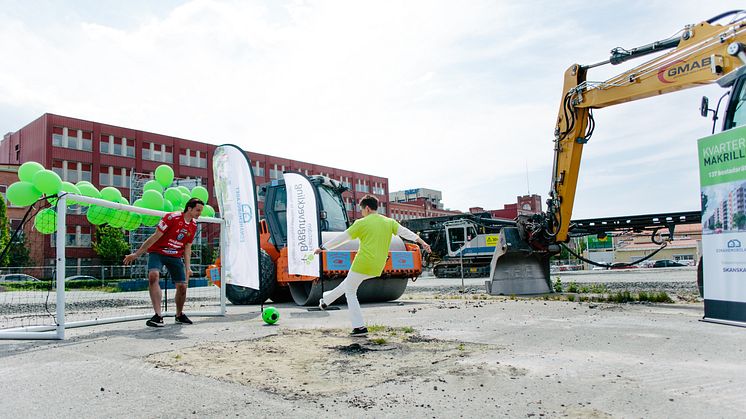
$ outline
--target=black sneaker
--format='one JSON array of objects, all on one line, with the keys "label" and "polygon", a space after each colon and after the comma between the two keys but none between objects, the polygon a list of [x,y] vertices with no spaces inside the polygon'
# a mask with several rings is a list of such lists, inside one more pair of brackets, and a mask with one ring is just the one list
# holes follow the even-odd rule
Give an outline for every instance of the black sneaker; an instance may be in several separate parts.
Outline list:
[{"label": "black sneaker", "polygon": [[193,322],[183,313],[180,315],[176,315],[175,317],[175,321],[176,323],[187,324],[193,324]]},{"label": "black sneaker", "polygon": [[148,320],[146,321],[146,325],[152,327],[164,327],[164,324],[163,317],[156,314]]},{"label": "black sneaker", "polygon": [[360,327],[358,328],[354,328],[350,334],[351,337],[363,337],[367,336],[369,330],[365,327]]},{"label": "black sneaker", "polygon": [[328,306],[324,301],[322,297],[320,300],[319,298],[319,304],[318,306],[320,310],[326,310]]}]

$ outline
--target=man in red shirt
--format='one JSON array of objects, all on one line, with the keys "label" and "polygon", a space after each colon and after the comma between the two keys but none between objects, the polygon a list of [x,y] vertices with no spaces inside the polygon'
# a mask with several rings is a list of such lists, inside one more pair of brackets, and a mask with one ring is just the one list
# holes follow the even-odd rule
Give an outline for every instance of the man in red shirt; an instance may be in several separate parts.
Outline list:
[{"label": "man in red shirt", "polygon": [[190,272],[191,247],[197,228],[196,221],[202,213],[204,203],[196,198],[192,198],[186,203],[184,211],[180,213],[174,212],[166,214],[160,221],[154,234],[149,237],[136,252],[128,255],[124,258],[124,264],[128,265],[144,253],[148,251],[148,268],[149,292],[155,315],[145,323],[149,327],[163,327],[164,323],[161,310],[162,293],[159,284],[160,270],[165,264],[176,287],[175,301],[176,305],[176,312],[175,319],[176,323],[193,324],[183,311]]}]

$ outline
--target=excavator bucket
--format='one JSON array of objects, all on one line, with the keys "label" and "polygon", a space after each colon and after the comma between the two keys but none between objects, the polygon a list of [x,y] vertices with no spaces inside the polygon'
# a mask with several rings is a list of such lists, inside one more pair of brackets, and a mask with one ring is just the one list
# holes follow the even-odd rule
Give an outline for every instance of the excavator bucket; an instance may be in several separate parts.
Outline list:
[{"label": "excavator bucket", "polygon": [[504,227],[499,234],[499,244],[496,249],[491,262],[490,281],[486,281],[486,287],[489,294],[494,295],[518,295],[552,293],[552,288],[549,273],[549,261],[550,255],[546,252],[535,251],[522,236],[518,227]]}]

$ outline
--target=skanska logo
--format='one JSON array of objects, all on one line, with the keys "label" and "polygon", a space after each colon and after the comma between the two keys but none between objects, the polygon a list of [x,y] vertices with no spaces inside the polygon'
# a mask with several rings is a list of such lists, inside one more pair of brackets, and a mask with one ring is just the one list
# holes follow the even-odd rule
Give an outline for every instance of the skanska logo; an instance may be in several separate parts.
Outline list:
[{"label": "skanska logo", "polygon": [[736,239],[732,239],[727,242],[727,247],[730,248],[741,248],[742,244],[741,244],[740,240]]}]

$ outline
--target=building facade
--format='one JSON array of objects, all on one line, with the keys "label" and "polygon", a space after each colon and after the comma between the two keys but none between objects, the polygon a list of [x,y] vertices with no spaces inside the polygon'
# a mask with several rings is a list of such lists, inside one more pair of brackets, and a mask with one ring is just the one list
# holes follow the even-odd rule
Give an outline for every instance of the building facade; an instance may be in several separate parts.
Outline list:
[{"label": "building facade", "polygon": [[442,192],[437,190],[422,188],[415,188],[402,191],[397,191],[389,193],[390,209],[391,217],[398,221],[419,218],[435,217],[463,213],[460,211],[445,209],[442,202]]},{"label": "building facade", "polygon": [[[58,173],[62,179],[74,183],[84,179],[99,188],[110,186],[118,188],[124,197],[129,198],[130,179],[133,174],[152,174],[159,165],[166,164],[172,167],[177,178],[198,179],[211,193],[210,204],[218,211],[213,191],[212,159],[216,146],[207,143],[47,113],[15,132],[5,134],[0,144],[0,164],[19,165],[28,161],[36,161]],[[247,151],[252,165],[257,186],[282,178],[283,171],[298,171],[308,175],[324,175],[340,181],[349,188],[343,195],[350,219],[361,216],[357,203],[362,196],[373,193],[380,200],[382,213],[389,215],[387,178]],[[67,237],[67,255],[69,263],[89,264],[95,256],[90,244],[94,229],[81,214],[69,214]],[[33,255],[35,263],[49,264],[52,253],[51,241],[32,230],[27,237],[34,246],[43,249]],[[0,187],[6,187],[12,182],[6,181]]]},{"label": "building facade", "polygon": [[504,204],[503,209],[495,210],[486,210],[481,207],[473,207],[469,208],[469,212],[473,214],[487,212],[489,212],[493,218],[515,219],[518,215],[530,215],[540,213],[542,212],[542,207],[541,196],[534,194],[517,197],[516,203]]}]

